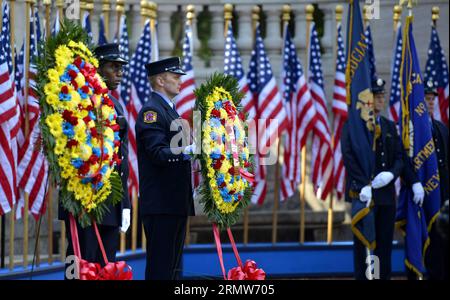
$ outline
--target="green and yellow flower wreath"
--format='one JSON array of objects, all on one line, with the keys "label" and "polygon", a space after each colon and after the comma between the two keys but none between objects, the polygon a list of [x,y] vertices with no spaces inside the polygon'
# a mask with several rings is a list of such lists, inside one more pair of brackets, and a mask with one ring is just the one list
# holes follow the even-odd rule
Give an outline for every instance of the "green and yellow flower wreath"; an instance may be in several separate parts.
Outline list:
[{"label": "green and yellow flower wreath", "polygon": [[86,45],[87,36],[80,26],[66,21],[57,35],[48,39],[45,43],[40,45],[43,55],[37,59],[38,76],[37,89],[41,112],[40,123],[45,154],[49,162],[52,177],[60,190],[59,196],[63,207],[77,217],[83,227],[91,224],[92,220],[100,222],[108,204],[120,201],[123,192],[120,178],[114,168],[121,163],[118,154],[120,143],[119,132],[114,105],[109,97],[106,85],[96,71],[98,66],[98,61]]},{"label": "green and yellow flower wreath", "polygon": [[202,153],[195,156],[201,163],[203,181],[200,187],[200,202],[208,219],[215,223],[221,228],[226,228],[236,223],[240,215],[241,210],[249,204],[252,193],[252,174],[253,170],[252,155],[248,152],[247,129],[245,122],[245,115],[241,112],[240,103],[243,96],[239,91],[238,81],[233,77],[217,73],[209,78],[207,82],[194,91],[196,98],[196,105],[195,109],[201,112],[203,128],[201,133],[202,145]]}]

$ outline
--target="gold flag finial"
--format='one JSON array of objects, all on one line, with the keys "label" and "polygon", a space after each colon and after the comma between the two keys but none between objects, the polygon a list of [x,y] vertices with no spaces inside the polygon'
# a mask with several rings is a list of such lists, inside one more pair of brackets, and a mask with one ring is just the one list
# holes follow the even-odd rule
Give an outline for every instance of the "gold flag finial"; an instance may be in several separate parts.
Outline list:
[{"label": "gold flag finial", "polygon": [[111,9],[110,0],[102,0],[102,12],[105,13],[109,12]]},{"label": "gold flag finial", "polygon": [[233,10],[233,5],[228,3],[224,5],[224,20],[227,22],[232,20],[233,16],[232,14]]},{"label": "gold flag finial", "polygon": [[255,22],[259,22],[260,16],[260,7],[258,5],[254,5],[256,6],[253,6],[252,11],[252,20]]},{"label": "gold flag finial", "polygon": [[336,15],[336,22],[340,22],[342,21],[343,7],[342,5],[336,5],[335,11]]},{"label": "gold flag finial", "polygon": [[116,5],[116,12],[123,13],[124,13],[125,10],[124,5],[125,3],[124,2],[126,1],[122,0],[117,0]]},{"label": "gold flag finial", "polygon": [[313,21],[314,6],[310,4],[308,4],[305,8],[306,16],[306,20],[309,21]]},{"label": "gold flag finial", "polygon": [[144,20],[148,15],[148,1],[146,0],[141,0],[140,3],[140,8],[141,6],[140,12],[142,17],[144,17]]},{"label": "gold flag finial", "polygon": [[151,1],[148,4],[148,15],[152,20],[156,20],[157,18],[157,14],[158,6],[155,2]]},{"label": "gold flag finial", "polygon": [[50,5],[51,4],[51,0],[43,0],[43,4],[46,6]]},{"label": "gold flag finial", "polygon": [[193,5],[188,5],[186,8],[186,17],[189,22],[193,22],[192,21],[195,17],[195,6]]},{"label": "gold flag finial", "polygon": [[435,22],[439,19],[440,9],[438,6],[434,6],[433,8],[432,6],[432,21]]},{"label": "gold flag finial", "polygon": [[86,9],[91,15],[94,8],[94,0],[86,0]]},{"label": "gold flag finial", "polygon": [[393,9],[393,18],[394,22],[398,22],[401,18],[402,11],[402,7],[399,5],[395,5]]},{"label": "gold flag finial", "polygon": [[282,10],[283,11],[282,18],[283,22],[289,22],[291,18],[291,14],[292,10],[290,5],[283,5]]}]

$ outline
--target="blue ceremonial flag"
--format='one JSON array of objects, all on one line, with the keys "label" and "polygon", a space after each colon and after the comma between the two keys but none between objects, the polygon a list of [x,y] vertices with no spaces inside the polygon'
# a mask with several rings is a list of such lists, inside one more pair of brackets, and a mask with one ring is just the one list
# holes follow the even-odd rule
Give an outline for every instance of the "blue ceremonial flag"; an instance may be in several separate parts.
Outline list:
[{"label": "blue ceremonial flag", "polygon": [[366,38],[366,42],[368,46],[368,50],[369,60],[370,64],[369,64],[371,80],[372,82],[377,80],[376,68],[375,53],[374,49],[372,36],[371,31],[370,24],[368,24],[365,31]]},{"label": "blue ceremonial flag", "polygon": [[359,182],[354,186],[350,186],[350,191],[347,191],[352,199],[352,230],[355,235],[365,246],[371,250],[375,248],[375,238],[374,217],[370,206],[366,208],[366,204],[359,200],[359,193],[361,188],[370,184],[374,172],[375,158],[373,147],[374,116],[373,109],[373,96],[371,92],[370,61],[369,47],[364,30],[362,21],[360,8],[358,0],[350,0],[348,13],[347,38],[347,54],[346,77],[347,98],[348,110],[348,118],[346,126],[348,128],[349,142],[352,150],[354,163],[352,168],[358,171]]},{"label": "blue ceremonial flag", "polygon": [[397,226],[401,228],[405,235],[405,265],[422,278],[425,271],[424,261],[430,241],[429,234],[440,209],[440,185],[436,153],[432,137],[431,124],[424,100],[424,88],[422,75],[414,41],[412,27],[413,17],[409,16],[406,20],[403,37],[402,60],[400,73],[401,83],[401,129],[402,143],[425,190],[425,198],[422,207],[412,202],[413,194],[409,187],[402,186],[397,213]]}]

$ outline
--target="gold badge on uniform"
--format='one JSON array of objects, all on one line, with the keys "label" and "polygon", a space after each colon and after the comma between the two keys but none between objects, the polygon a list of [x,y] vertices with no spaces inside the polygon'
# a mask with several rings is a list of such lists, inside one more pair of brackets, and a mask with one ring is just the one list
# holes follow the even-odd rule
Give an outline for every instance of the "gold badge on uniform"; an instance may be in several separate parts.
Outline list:
[{"label": "gold badge on uniform", "polygon": [[143,118],[145,123],[149,123],[149,124],[153,123],[157,121],[157,113],[153,111],[146,111],[148,112],[144,112],[144,114]]}]

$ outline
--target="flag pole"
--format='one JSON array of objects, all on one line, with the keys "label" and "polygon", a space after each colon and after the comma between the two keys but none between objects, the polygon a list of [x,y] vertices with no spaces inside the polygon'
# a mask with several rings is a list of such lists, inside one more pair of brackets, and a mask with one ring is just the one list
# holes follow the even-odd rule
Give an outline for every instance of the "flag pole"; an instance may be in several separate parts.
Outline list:
[{"label": "flag pole", "polygon": [[104,25],[104,30],[107,40],[109,40],[109,18],[111,9],[110,0],[103,0],[102,3],[102,9]]},{"label": "flag pole", "polygon": [[63,21],[64,17],[64,0],[56,0],[56,7],[58,8],[59,20],[60,24]]},{"label": "flag pole", "polygon": [[[64,221],[60,221],[60,243],[61,247],[60,252],[60,261],[63,262],[65,261],[66,241],[66,232],[65,223]],[[59,14],[59,20],[60,24],[63,22],[64,18],[64,0],[57,0],[56,2],[56,6],[58,9],[57,13]],[[80,7],[81,9],[81,4]],[[59,198],[58,201],[59,203]]]},{"label": "flag pole", "polygon": [[154,61],[158,60],[158,55],[157,50],[156,52],[158,46],[156,37],[157,37],[156,26],[157,14],[158,6],[155,2],[151,1],[148,5],[149,10],[148,11],[148,15],[150,19],[150,26],[151,38],[152,42],[151,44],[152,48],[151,55],[151,60]]},{"label": "flag pole", "polygon": [[91,16],[94,9],[94,0],[86,0],[86,9],[88,12],[89,13],[88,18],[90,23],[92,24],[92,23],[91,19],[92,20]]},{"label": "flag pole", "polygon": [[393,22],[394,40],[395,43],[396,32],[397,34],[397,28],[401,18],[402,11],[402,7],[399,5],[395,5],[393,9]]},{"label": "flag pole", "polygon": [[363,8],[363,22],[364,30],[366,29],[369,24],[368,17],[368,15],[367,11],[368,9],[367,5],[364,5]]},{"label": "flag pole", "polygon": [[[12,209],[10,215],[9,242],[10,240],[9,249],[9,270],[13,270],[14,266],[14,251],[15,229],[15,212],[16,206],[13,202]],[[15,20],[15,0],[10,0],[10,40],[13,66],[13,70],[15,70],[15,46],[14,48],[15,40],[14,28]]]},{"label": "flag pole", "polygon": [[[53,199],[53,187],[52,180],[49,174],[49,190],[47,198],[47,206],[48,242],[48,264],[53,264],[53,234],[52,236],[53,230],[53,211],[52,207]],[[44,0],[46,21],[46,36],[47,40],[51,35],[50,28],[50,18],[51,0]]]},{"label": "flag pole", "polygon": [[[121,17],[124,12],[124,0],[117,0],[116,6],[117,18],[116,37],[119,42],[120,36]],[[124,253],[126,249],[126,233],[120,232],[120,244],[119,249],[120,253]],[[133,233],[134,219],[134,213],[133,216],[132,231]],[[132,197],[134,197],[134,192],[132,192]],[[135,203],[133,198],[132,200],[133,204]],[[124,192],[128,193],[128,190]],[[136,209],[133,209],[133,213],[134,211]]]},{"label": "flag pole", "polygon": [[143,0],[140,2],[141,8],[141,27],[144,27],[147,20],[148,14],[148,2],[147,0]]},{"label": "flag pole", "polygon": [[[334,215],[333,214],[333,192],[331,192],[330,195],[330,199],[328,211],[327,236],[327,244],[331,244],[333,240],[333,219]],[[338,27],[340,24],[342,20],[343,6],[341,5],[337,5],[335,9],[336,29],[336,48],[334,52],[334,60],[335,62],[337,58],[338,44]],[[331,146],[334,153],[335,141],[335,134],[332,137],[331,142]],[[333,180],[335,180],[334,173],[332,176],[333,187],[334,186],[336,182]],[[334,134],[336,129],[336,128],[333,128],[333,129]],[[332,125],[334,127],[335,123],[334,121]]]},{"label": "flag pole", "polygon": [[[195,17],[195,6],[193,5],[188,5],[186,8],[186,24],[190,26],[191,30],[192,30],[193,21]],[[190,234],[191,220],[190,216],[187,216],[186,232],[185,237],[185,244],[187,247],[190,243]],[[194,50],[193,47],[193,37],[191,37],[190,43],[192,54]]]},{"label": "flag pole", "polygon": [[[257,24],[259,23],[260,15],[260,8],[258,5],[254,5],[252,9],[252,33],[253,45],[255,44],[256,40],[256,32]],[[244,208],[243,223],[243,241],[244,245],[248,245],[249,221],[249,206],[248,206]],[[258,151],[258,147],[256,147],[256,151]]]},{"label": "flag pole", "polygon": [[[277,241],[278,219],[278,214],[280,198],[280,188],[279,184],[280,180],[280,167],[279,156],[281,145],[280,138],[277,138],[277,160],[275,166],[275,173],[274,196],[274,203],[272,215],[272,244],[275,244]],[[292,10],[290,5],[283,5],[282,9],[283,31],[283,36],[285,36],[287,28],[290,20],[290,15]]]},{"label": "flag pole", "polygon": [[[300,195],[300,243],[303,244],[305,240],[305,198],[306,180],[307,182],[306,173],[306,145],[304,145],[301,150],[301,174]],[[305,7],[306,19],[306,53],[308,52],[310,40],[310,24],[313,19],[314,5],[309,4]],[[306,58],[306,70],[308,70],[308,65],[309,63],[308,58],[309,54],[307,53]]]},{"label": "flag pole", "polygon": [[124,4],[124,0],[117,0],[116,6],[117,18],[116,33],[118,41],[120,37],[120,32],[121,20],[122,14],[126,13],[125,12]]},{"label": "flag pole", "polygon": [[227,37],[227,33],[229,28],[229,24],[230,24],[233,18],[232,11],[233,13],[233,5],[228,3],[224,5],[224,35],[225,39]]},{"label": "flag pole", "polygon": [[83,24],[83,18],[84,10],[86,10],[87,2],[87,0],[80,0],[79,2],[80,12],[79,10],[80,16],[80,24]]},{"label": "flag pole", "polygon": [[[25,62],[24,66],[25,86],[24,102],[25,118],[25,135],[28,139],[29,135],[29,116],[28,107],[29,85],[29,76],[30,54],[30,46],[29,44],[25,48]],[[24,196],[23,221],[24,230],[23,228],[24,235],[23,240],[23,267],[27,269],[28,263],[28,241],[29,243],[28,234],[28,223],[29,201],[29,195],[25,191]],[[25,40],[28,44],[30,39],[30,14],[34,17],[33,5],[37,2],[34,0],[26,0],[26,35]],[[34,31],[35,30],[35,26],[33,26]]]}]

